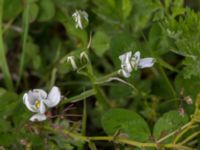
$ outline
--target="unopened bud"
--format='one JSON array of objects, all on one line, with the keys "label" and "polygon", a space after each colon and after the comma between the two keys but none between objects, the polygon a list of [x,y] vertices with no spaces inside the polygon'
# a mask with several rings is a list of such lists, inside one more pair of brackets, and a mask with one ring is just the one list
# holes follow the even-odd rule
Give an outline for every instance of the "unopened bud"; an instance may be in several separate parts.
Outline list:
[{"label": "unopened bud", "polygon": [[67,62],[71,64],[73,69],[73,70],[77,70],[77,65],[76,65],[74,56],[70,56],[67,58]]},{"label": "unopened bud", "polygon": [[81,52],[80,57],[81,62],[84,64],[90,63],[90,60],[87,53],[85,52]]},{"label": "unopened bud", "polygon": [[89,21],[88,20],[88,15],[85,11],[77,10],[76,11],[72,16],[76,24],[75,27],[78,28],[82,29],[87,26]]}]

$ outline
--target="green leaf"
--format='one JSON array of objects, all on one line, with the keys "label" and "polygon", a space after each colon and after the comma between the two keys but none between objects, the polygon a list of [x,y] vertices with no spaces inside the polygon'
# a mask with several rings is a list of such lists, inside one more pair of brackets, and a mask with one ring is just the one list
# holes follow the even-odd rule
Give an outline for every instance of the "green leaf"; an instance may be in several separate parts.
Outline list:
[{"label": "green leaf", "polygon": [[8,133],[0,133],[0,140],[1,138],[0,144],[4,146],[9,146],[15,142],[17,138],[16,138],[15,134],[13,134],[6,132]]},{"label": "green leaf", "polygon": [[8,121],[1,118],[0,121],[0,132],[6,132],[10,130],[11,126],[10,122],[8,122]]},{"label": "green leaf", "polygon": [[116,108],[108,111],[103,115],[102,120],[102,125],[105,132],[110,135],[114,135],[117,131],[120,131],[120,135],[129,136],[127,137],[133,140],[142,141],[144,141],[143,142],[148,140],[150,136],[150,132],[149,128],[147,124],[142,117],[140,117],[137,113],[124,109]]},{"label": "green leaf", "polygon": [[[178,21],[173,19],[169,19],[164,26],[169,31],[175,35],[179,35],[174,39],[173,40],[173,46],[171,43],[172,51],[174,52],[185,57],[183,61],[184,67],[183,69],[184,73],[184,78],[190,78],[193,76],[200,76],[200,72],[199,68],[200,62],[200,51],[199,53],[200,46],[199,42],[200,26],[200,14],[196,13],[192,10],[191,9],[187,9],[185,14],[184,17],[180,15],[180,19]],[[198,27],[194,29],[194,26]],[[181,4],[176,4],[179,5]]]},{"label": "green leaf", "polygon": [[4,8],[3,6],[4,10],[4,19],[7,20],[13,19],[17,17],[20,13],[22,10],[22,5],[23,7],[22,2],[21,0],[4,0]]},{"label": "green leaf", "polygon": [[39,10],[39,8],[37,4],[33,3],[30,4],[29,15],[29,22],[34,22],[37,17]]},{"label": "green leaf", "polygon": [[[184,125],[188,122],[188,116],[185,115],[184,117],[180,115],[178,111],[170,111],[166,113],[160,118],[159,118],[155,125],[153,130],[153,134],[157,140],[158,139],[161,138],[174,131],[178,129]],[[168,138],[167,142],[171,141],[174,138],[172,137],[170,138]]]},{"label": "green leaf", "polygon": [[110,55],[114,63],[117,67],[119,66],[120,62],[118,58],[120,55],[126,52],[132,50],[130,51],[134,50],[135,47],[136,49],[136,45],[133,49],[133,45],[137,44],[136,43],[135,41],[134,43],[134,38],[128,34],[126,33],[121,33],[123,34],[118,34],[112,37],[114,38],[111,39],[110,48]]},{"label": "green leaf", "polygon": [[92,43],[92,46],[96,55],[100,57],[104,56],[103,55],[106,51],[107,49],[108,51],[109,45],[109,41],[110,41],[108,36],[103,32],[102,31],[98,31],[94,36]]},{"label": "green leaf", "polygon": [[132,9],[132,4],[131,0],[122,0],[122,4],[123,18],[126,19],[128,17]]},{"label": "green leaf", "polygon": [[13,110],[14,112],[14,109],[18,103],[19,102],[18,99],[18,95],[14,93],[10,92],[6,92],[1,95],[0,96],[0,107],[1,105],[0,110],[0,117],[4,117],[9,115],[12,114]]},{"label": "green leaf", "polygon": [[198,76],[193,76],[189,79],[185,79],[184,76],[183,71],[182,73],[178,73],[180,74],[176,77],[175,82],[176,88],[178,92],[179,90],[179,92],[183,90],[184,91],[184,95],[188,96],[188,95],[192,97],[194,99],[195,99],[200,90],[199,91],[200,87],[200,77]]},{"label": "green leaf", "polygon": [[38,20],[41,21],[47,21],[53,18],[55,14],[55,10],[54,3],[53,4],[52,0],[41,0],[40,2],[39,0],[40,11]]}]

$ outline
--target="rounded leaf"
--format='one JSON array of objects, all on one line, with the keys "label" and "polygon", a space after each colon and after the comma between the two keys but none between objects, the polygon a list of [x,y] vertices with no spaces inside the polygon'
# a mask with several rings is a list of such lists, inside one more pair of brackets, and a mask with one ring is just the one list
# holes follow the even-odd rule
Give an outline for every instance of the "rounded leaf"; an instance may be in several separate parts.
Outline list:
[{"label": "rounded leaf", "polygon": [[102,125],[105,132],[110,135],[114,135],[116,132],[120,132],[119,136],[120,135],[123,135],[129,138],[130,139],[139,141],[143,142],[148,140],[150,136],[150,131],[148,126],[144,119],[136,113],[125,109],[116,108],[108,111],[103,115],[102,120]]}]

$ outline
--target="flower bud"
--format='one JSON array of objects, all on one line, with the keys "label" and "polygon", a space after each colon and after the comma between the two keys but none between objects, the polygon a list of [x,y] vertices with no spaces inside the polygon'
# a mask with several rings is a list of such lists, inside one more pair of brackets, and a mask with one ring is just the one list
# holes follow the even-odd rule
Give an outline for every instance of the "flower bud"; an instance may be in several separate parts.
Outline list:
[{"label": "flower bud", "polygon": [[80,57],[81,63],[85,64],[90,63],[90,60],[87,53],[84,51],[82,53],[81,51]]},{"label": "flower bud", "polygon": [[67,62],[71,64],[74,71],[77,70],[77,67],[74,56],[70,56],[67,58]]},{"label": "flower bud", "polygon": [[82,29],[86,27],[87,26],[89,21],[88,20],[88,15],[85,11],[77,10],[76,11],[72,16],[76,24],[75,27],[78,28]]}]

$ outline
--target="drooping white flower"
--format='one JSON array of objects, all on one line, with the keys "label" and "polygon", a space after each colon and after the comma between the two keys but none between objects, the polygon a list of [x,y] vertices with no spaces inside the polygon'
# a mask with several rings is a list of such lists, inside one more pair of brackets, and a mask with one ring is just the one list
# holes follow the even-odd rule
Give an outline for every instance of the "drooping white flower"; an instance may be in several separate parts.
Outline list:
[{"label": "drooping white flower", "polygon": [[75,61],[75,57],[74,56],[70,56],[67,58],[67,62],[69,62],[72,66],[73,70],[77,70],[78,67],[77,66]]},{"label": "drooping white flower", "polygon": [[27,108],[31,111],[37,113],[31,117],[30,120],[33,121],[41,121],[46,120],[45,111],[46,113],[46,107],[49,108],[56,106],[60,101],[61,99],[61,95],[58,87],[54,86],[51,90],[47,96],[47,94],[44,90],[40,89],[35,89],[31,91],[31,90],[27,93],[25,93],[23,97],[23,101]]},{"label": "drooping white flower", "polygon": [[72,16],[76,24],[75,27],[78,28],[82,29],[87,25],[88,21],[88,15],[85,11],[77,10],[76,9],[75,14],[74,12]]},{"label": "drooping white flower", "polygon": [[130,51],[131,52],[126,52],[126,53],[119,56],[120,62],[121,60],[121,72],[123,76],[127,78],[130,77],[132,71],[131,60],[132,52]]},{"label": "drooping white flower", "polygon": [[147,68],[152,67],[155,62],[155,59],[150,57],[141,59],[140,57],[140,53],[139,51],[135,52],[135,53],[132,57],[132,52],[130,51],[128,52],[127,52],[119,56],[119,58],[121,62],[121,66],[120,73],[122,73],[122,75],[126,78],[130,77],[131,73],[133,69],[136,70],[139,68],[144,69],[142,68]]}]

